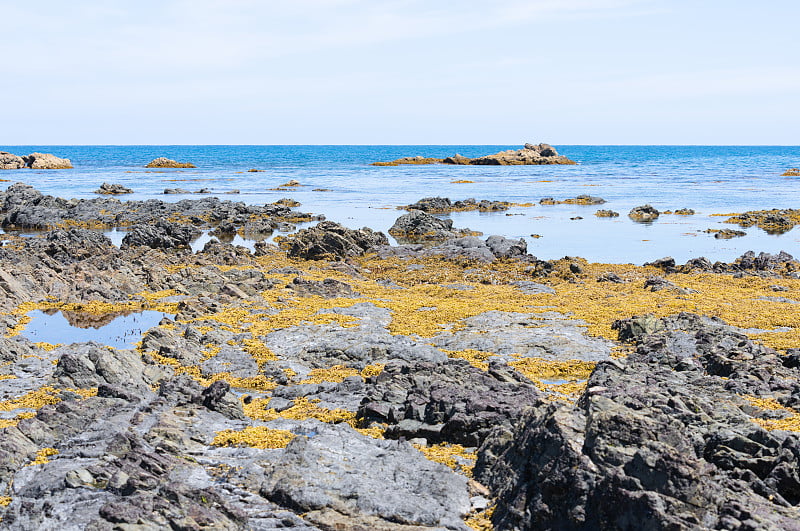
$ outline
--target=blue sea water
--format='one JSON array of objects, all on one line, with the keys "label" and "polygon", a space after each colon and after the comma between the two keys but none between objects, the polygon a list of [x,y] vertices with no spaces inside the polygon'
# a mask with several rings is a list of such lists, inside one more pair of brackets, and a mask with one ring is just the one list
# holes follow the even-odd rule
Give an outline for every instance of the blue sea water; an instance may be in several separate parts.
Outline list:
[{"label": "blue sea water", "polygon": [[[0,150],[25,155],[37,150],[72,159],[75,170],[8,170],[0,173],[1,178],[29,183],[43,192],[64,197],[91,198],[102,182],[123,184],[135,190],[121,200],[157,198],[171,202],[200,195],[163,195],[164,188],[207,189],[221,198],[255,204],[270,203],[287,196],[303,203],[297,210],[319,214],[353,228],[367,226],[385,232],[401,213],[395,208],[429,196],[444,196],[453,200],[469,198],[538,203],[540,198],[566,199],[581,194],[599,196],[609,201],[600,207],[567,205],[516,207],[501,213],[452,213],[455,227],[467,227],[484,233],[527,238],[529,252],[545,259],[579,255],[593,261],[615,263],[640,263],[669,255],[681,262],[696,256],[729,261],[748,250],[800,254],[800,228],[781,235],[770,235],[752,226],[744,237],[721,241],[702,231],[711,228],[738,228],[711,214],[775,208],[799,208],[798,178],[780,176],[787,168],[800,166],[800,146],[556,146],[559,152],[580,163],[576,166],[418,166],[374,167],[370,163],[414,155],[444,157],[456,153],[474,157],[520,146],[495,145],[447,146],[0,146]],[[662,216],[652,224],[636,224],[625,215],[631,208],[647,203],[660,210],[690,208],[698,212],[693,216]],[[145,163],[159,156],[195,163],[197,170],[145,170]],[[595,218],[597,208],[619,211],[619,218]],[[272,190],[293,178],[303,185],[290,191]],[[265,170],[248,174],[250,168]],[[475,182],[457,184],[457,179]]]}]

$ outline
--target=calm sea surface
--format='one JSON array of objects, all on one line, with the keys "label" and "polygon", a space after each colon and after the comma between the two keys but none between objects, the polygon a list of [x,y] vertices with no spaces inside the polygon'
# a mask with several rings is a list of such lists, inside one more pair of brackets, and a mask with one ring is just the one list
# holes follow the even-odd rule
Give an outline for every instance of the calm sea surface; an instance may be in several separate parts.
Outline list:
[{"label": "calm sea surface", "polygon": [[[779,176],[788,168],[800,166],[800,147],[682,146],[556,146],[559,152],[580,163],[576,166],[422,166],[372,167],[369,163],[413,155],[443,157],[457,153],[473,157],[521,146],[422,146],[0,146],[0,150],[25,155],[38,150],[71,159],[76,169],[59,171],[9,170],[0,172],[1,178],[29,183],[43,192],[63,197],[91,198],[101,182],[120,183],[136,191],[122,200],[156,198],[171,202],[200,195],[163,195],[164,188],[207,189],[224,199],[262,205],[288,196],[302,203],[300,211],[325,214],[327,218],[354,228],[368,226],[385,232],[402,212],[394,208],[428,196],[444,196],[453,200],[469,198],[538,203],[544,196],[561,200],[585,193],[608,200],[601,207],[568,205],[521,207],[500,213],[453,213],[454,226],[512,237],[525,237],[530,252],[544,259],[579,255],[592,261],[640,263],[669,255],[681,262],[696,256],[729,261],[747,251],[787,252],[800,257],[800,228],[779,236],[769,235],[754,227],[747,229],[747,236],[723,241],[701,231],[711,228],[737,228],[710,214],[774,208],[800,208],[800,178]],[[630,208],[647,203],[661,210],[691,208],[698,213],[693,216],[662,216],[652,224],[636,224],[626,216]],[[194,163],[198,169],[150,171],[143,166],[158,155]],[[594,217],[597,208],[616,210],[621,217],[609,219]],[[270,191],[293,178],[304,186],[288,191]],[[249,168],[261,169],[261,173],[246,173]],[[473,183],[453,183],[458,180],[469,180]],[[238,195],[225,194],[238,189]]]}]

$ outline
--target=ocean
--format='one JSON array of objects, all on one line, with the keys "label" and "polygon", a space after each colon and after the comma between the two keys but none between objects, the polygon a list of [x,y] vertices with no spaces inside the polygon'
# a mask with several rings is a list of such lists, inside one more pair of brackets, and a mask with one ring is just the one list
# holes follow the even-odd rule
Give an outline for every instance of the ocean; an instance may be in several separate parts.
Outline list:
[{"label": "ocean", "polygon": [[[50,195],[91,199],[101,182],[119,183],[136,191],[120,200],[156,198],[167,201],[201,197],[196,194],[164,195],[165,188],[182,188],[194,193],[204,188],[221,198],[255,204],[271,203],[287,196],[300,202],[299,211],[319,214],[353,228],[366,226],[386,232],[401,212],[395,208],[431,196],[496,200],[537,204],[496,213],[462,212],[450,214],[456,227],[527,240],[529,252],[545,260],[576,255],[595,262],[639,264],[669,255],[681,262],[698,256],[729,262],[748,250],[776,253],[782,250],[800,257],[800,229],[773,236],[755,227],[745,229],[747,236],[727,240],[717,239],[705,229],[740,228],[723,222],[717,214],[776,208],[800,208],[798,177],[781,177],[788,168],[800,166],[800,146],[601,146],[557,145],[558,152],[580,163],[575,166],[453,166],[445,165],[374,167],[370,163],[417,155],[442,158],[457,153],[473,157],[521,147],[508,145],[446,145],[394,146],[0,146],[0,150],[22,155],[40,151],[71,159],[74,170],[7,170],[0,172],[4,187],[14,182],[25,182]],[[635,223],[626,216],[631,208],[648,203],[661,211],[690,208],[697,212],[692,216],[663,215],[651,224]],[[568,199],[584,193],[607,200],[602,206],[539,205],[540,198]],[[197,169],[173,170],[146,170],[144,166],[159,155],[195,164]],[[600,207],[621,213],[618,218],[597,218],[594,214]],[[303,185],[288,191],[272,190],[293,178]]]}]

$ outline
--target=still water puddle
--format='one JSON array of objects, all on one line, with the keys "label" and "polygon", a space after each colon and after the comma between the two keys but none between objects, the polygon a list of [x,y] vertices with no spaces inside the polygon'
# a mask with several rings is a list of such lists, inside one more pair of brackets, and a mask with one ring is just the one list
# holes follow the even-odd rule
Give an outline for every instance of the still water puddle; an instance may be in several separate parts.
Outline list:
[{"label": "still water puddle", "polygon": [[22,332],[23,336],[35,342],[44,342],[54,344],[65,344],[92,341],[116,348],[132,348],[147,330],[157,325],[165,317],[173,318],[173,315],[156,311],[147,311],[128,313],[122,312],[100,315],[95,315],[82,312],[66,312],[55,310],[35,310],[28,313],[31,320]]}]

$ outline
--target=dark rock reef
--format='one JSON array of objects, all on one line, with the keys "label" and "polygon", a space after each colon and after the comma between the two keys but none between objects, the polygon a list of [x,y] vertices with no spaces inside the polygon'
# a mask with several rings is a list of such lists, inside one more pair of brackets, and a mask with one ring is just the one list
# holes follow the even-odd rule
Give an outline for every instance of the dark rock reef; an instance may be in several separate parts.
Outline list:
[{"label": "dark rock reef", "polygon": [[522,149],[516,150],[508,150],[493,154],[471,159],[458,154],[442,159],[418,156],[412,157],[405,157],[388,162],[378,162],[372,164],[375,166],[394,166],[412,164],[431,164],[476,165],[546,165],[554,164],[571,165],[578,164],[564,156],[558,154],[555,148],[547,144],[542,143],[537,145],[526,143]]}]

